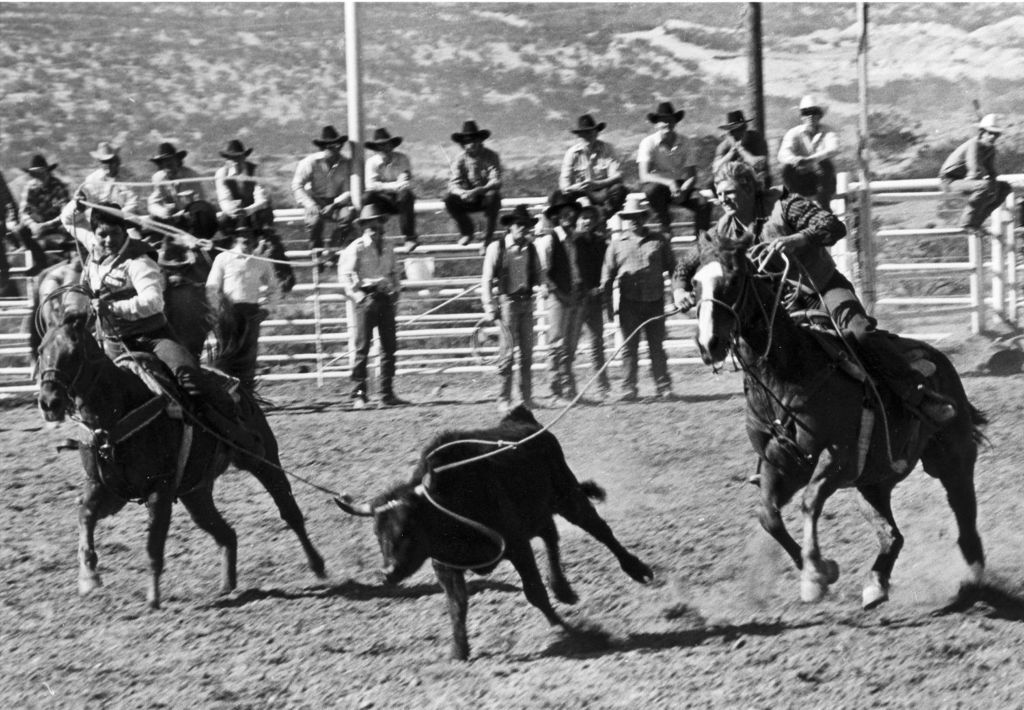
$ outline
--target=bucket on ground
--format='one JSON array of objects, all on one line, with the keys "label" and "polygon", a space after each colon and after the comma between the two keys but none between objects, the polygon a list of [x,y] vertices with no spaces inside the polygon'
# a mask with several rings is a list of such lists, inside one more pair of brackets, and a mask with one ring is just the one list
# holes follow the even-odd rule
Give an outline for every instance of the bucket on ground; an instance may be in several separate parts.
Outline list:
[{"label": "bucket on ground", "polygon": [[433,279],[435,270],[435,262],[433,257],[427,256],[422,257],[407,257],[404,261],[405,272],[408,280],[415,281],[420,281]]}]

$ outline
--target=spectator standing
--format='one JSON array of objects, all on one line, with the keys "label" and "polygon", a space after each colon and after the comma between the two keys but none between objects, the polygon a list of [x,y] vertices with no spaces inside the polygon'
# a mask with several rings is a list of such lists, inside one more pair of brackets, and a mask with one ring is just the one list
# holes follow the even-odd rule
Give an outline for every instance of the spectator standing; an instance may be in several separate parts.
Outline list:
[{"label": "spectator standing", "polygon": [[419,245],[416,229],[415,202],[416,198],[412,188],[412,171],[411,162],[407,154],[395,150],[404,140],[399,136],[391,136],[387,128],[379,128],[374,131],[373,140],[364,142],[365,148],[375,152],[366,160],[365,169],[364,204],[375,202],[383,205],[388,212],[398,214],[400,230],[404,238],[404,244],[408,253],[413,252]]},{"label": "spectator standing", "polygon": [[600,211],[595,206],[583,204],[579,213],[573,238],[577,270],[580,280],[576,295],[578,303],[574,320],[570,322],[565,345],[570,364],[574,362],[582,331],[586,328],[591,366],[595,372],[599,372],[597,398],[603,402],[610,394],[611,388],[605,365],[605,352],[601,281],[601,273],[607,247],[607,239]]},{"label": "spectator standing", "polygon": [[507,227],[505,236],[490,243],[486,249],[483,266],[481,295],[484,312],[491,321],[500,321],[508,343],[503,341],[498,366],[499,381],[498,408],[503,414],[511,409],[514,351],[519,350],[520,392],[523,404],[531,409],[536,407],[532,397],[532,371],[534,336],[534,289],[540,285],[542,276],[538,254],[528,235],[537,222],[529,213],[525,206],[519,205],[511,213],[501,217],[501,224]]},{"label": "spectator standing", "polygon": [[396,396],[393,388],[396,365],[397,338],[396,333],[396,310],[401,288],[394,250],[384,239],[384,227],[389,214],[378,204],[363,205],[356,223],[363,232],[342,253],[338,266],[339,280],[348,296],[354,303],[356,334],[356,353],[351,375],[353,386],[351,396],[353,409],[364,409],[368,403],[367,390],[367,366],[373,330],[376,329],[381,348],[381,404],[388,406],[409,404]]},{"label": "spectator standing", "polygon": [[[237,375],[243,387],[253,390],[257,362],[260,325],[280,299],[280,289],[271,264],[265,260],[251,258],[258,239],[250,230],[236,231],[232,248],[219,253],[214,260],[206,282],[208,302],[218,313],[218,340],[223,348],[228,343],[232,344],[232,372]],[[267,289],[266,298],[267,309],[261,308],[259,302],[261,285]]]},{"label": "spectator standing", "polygon": [[21,221],[17,236],[32,258],[32,266],[25,272],[25,276],[33,276],[41,271],[47,264],[46,249],[67,249],[73,244],[73,239],[61,223],[61,211],[70,201],[69,191],[65,183],[52,174],[59,164],[50,164],[44,156],[37,154],[32,156],[29,167],[22,169],[30,178],[23,188],[20,209]]},{"label": "spectator standing", "polygon": [[588,113],[578,118],[576,127],[569,130],[579,137],[579,141],[568,149],[563,159],[559,179],[559,189],[566,195],[575,199],[585,197],[598,208],[603,218],[608,217],[622,209],[628,191],[623,183],[620,160],[612,145],[597,138],[607,123],[597,121]]},{"label": "spectator standing", "polygon": [[969,200],[961,216],[959,227],[976,232],[984,230],[983,224],[991,214],[1012,192],[1012,187],[1004,181],[999,181],[996,165],[996,141],[1003,131],[1002,116],[995,114],[987,114],[978,122],[976,135],[957,147],[946,159],[941,168],[939,177],[944,190],[966,194]]},{"label": "spectator standing", "polygon": [[712,207],[696,188],[696,169],[688,145],[687,139],[677,133],[676,127],[685,115],[685,110],[675,110],[671,102],[661,102],[653,113],[647,113],[648,120],[657,127],[657,132],[644,138],[639,145],[637,158],[641,187],[661,226],[663,236],[671,238],[671,221],[670,206],[675,205],[683,206],[693,212],[696,234],[710,227]]},{"label": "spectator standing", "polygon": [[292,182],[291,188],[295,200],[305,211],[304,221],[307,226],[311,248],[317,250],[323,248],[326,237],[325,263],[334,263],[337,250],[346,244],[353,228],[356,213],[351,192],[351,161],[340,153],[348,139],[347,135],[340,135],[332,124],[322,128],[320,136],[311,140],[320,150],[305,157],[298,163]]},{"label": "spectator standing", "polygon": [[672,399],[672,385],[663,344],[666,330],[664,317],[665,273],[671,274],[675,280],[676,260],[668,240],[662,235],[643,226],[650,214],[637,197],[628,197],[623,210],[617,215],[622,231],[613,235],[606,252],[601,278],[604,301],[610,320],[614,319],[616,301],[620,327],[625,343],[623,355],[624,377],[621,401],[633,401],[637,399],[639,332],[634,333],[644,322],[643,331],[647,340],[657,397],[665,399]]},{"label": "spectator standing", "polygon": [[791,191],[806,197],[813,198],[821,208],[831,212],[831,203],[836,191],[836,171],[832,159],[840,152],[837,134],[821,122],[826,110],[826,106],[813,95],[807,95],[802,98],[798,107],[801,123],[787,131],[780,144],[778,159],[782,166],[782,178]]},{"label": "spectator standing", "polygon": [[491,130],[479,129],[475,121],[468,120],[463,123],[461,131],[451,134],[452,140],[463,148],[463,152],[451,166],[451,174],[444,202],[447,210],[456,224],[461,235],[457,244],[468,245],[474,237],[475,227],[470,213],[483,212],[487,219],[483,244],[484,251],[492,241],[501,205],[502,168],[499,155],[482,144],[491,136]]},{"label": "spectator standing", "polygon": [[100,141],[95,151],[90,151],[90,156],[99,163],[99,167],[88,175],[75,192],[75,198],[94,204],[109,202],[120,204],[125,215],[130,216],[141,215],[138,194],[132,189],[122,183],[130,181],[130,177],[123,173],[119,147],[114,147],[110,142]]},{"label": "spectator standing", "polygon": [[577,393],[572,367],[573,358],[568,348],[572,323],[578,320],[578,312],[582,306],[582,284],[576,256],[575,237],[576,223],[581,207],[577,200],[556,190],[549,197],[548,205],[543,214],[552,227],[537,238],[535,246],[540,262],[548,325],[547,336],[549,355],[549,379],[550,393],[556,404],[567,404]]}]

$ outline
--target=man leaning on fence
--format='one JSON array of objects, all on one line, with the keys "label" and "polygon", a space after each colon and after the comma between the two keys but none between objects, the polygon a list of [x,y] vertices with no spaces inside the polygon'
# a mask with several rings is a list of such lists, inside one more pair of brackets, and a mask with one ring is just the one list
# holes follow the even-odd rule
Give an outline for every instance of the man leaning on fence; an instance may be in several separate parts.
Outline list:
[{"label": "man leaning on fence", "polygon": [[396,332],[396,310],[401,288],[394,249],[384,240],[384,227],[389,215],[380,204],[369,204],[362,207],[356,222],[362,233],[342,253],[338,266],[339,280],[349,298],[353,302],[356,348],[354,364],[351,373],[353,387],[351,395],[353,409],[364,409],[368,403],[367,374],[372,332],[375,328],[380,342],[381,360],[381,404],[391,406],[409,403],[395,396],[393,387],[396,368],[397,337]]},{"label": "man leaning on fence", "polygon": [[499,411],[505,413],[511,409],[514,351],[518,350],[520,357],[520,391],[522,403],[529,408],[536,408],[532,396],[532,371],[534,336],[534,289],[541,284],[541,272],[538,254],[528,235],[538,221],[520,204],[509,214],[501,217],[501,224],[507,227],[506,236],[491,242],[485,253],[483,266],[481,295],[484,312],[490,320],[499,322],[502,330],[502,344],[497,367],[500,381],[498,400]]},{"label": "man leaning on fence", "polygon": [[969,200],[962,214],[959,227],[974,232],[983,232],[985,221],[992,213],[1012,192],[1012,188],[1008,183],[999,180],[995,163],[996,155],[996,141],[1003,131],[1002,118],[999,114],[988,114],[977,123],[977,134],[959,146],[947,157],[940,170],[940,181],[944,190],[966,194]]}]

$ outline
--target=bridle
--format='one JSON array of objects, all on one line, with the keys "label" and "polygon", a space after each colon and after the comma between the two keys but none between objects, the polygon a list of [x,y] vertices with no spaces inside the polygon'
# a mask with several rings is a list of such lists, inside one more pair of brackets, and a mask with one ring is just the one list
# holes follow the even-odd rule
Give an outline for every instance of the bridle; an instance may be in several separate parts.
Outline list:
[{"label": "bridle", "polygon": [[[83,384],[82,380],[87,367],[108,359],[101,350],[95,355],[90,355],[85,351],[87,346],[83,343],[75,347],[81,351],[77,367],[70,379],[62,369],[55,367],[45,367],[38,373],[39,385],[50,384],[63,390],[66,399],[71,399],[71,394],[76,392],[79,397],[85,397],[94,387],[98,374],[95,368],[88,368],[91,375]],[[71,284],[57,288],[43,300],[36,315],[37,319],[37,326],[45,326],[43,313],[44,306],[50,302],[71,292],[91,297],[90,291],[84,286],[77,284]],[[39,347],[40,361],[42,361],[42,354],[56,336],[58,328],[47,328]]]}]

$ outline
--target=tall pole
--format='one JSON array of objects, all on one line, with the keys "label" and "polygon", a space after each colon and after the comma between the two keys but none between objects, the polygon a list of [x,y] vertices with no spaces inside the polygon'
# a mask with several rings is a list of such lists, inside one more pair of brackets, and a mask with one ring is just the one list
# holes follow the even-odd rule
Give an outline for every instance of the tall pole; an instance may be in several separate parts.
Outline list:
[{"label": "tall pole", "polygon": [[868,61],[868,8],[866,2],[857,2],[857,12],[860,37],[858,51],[859,118],[857,159],[859,176],[858,223],[859,249],[861,256],[861,272],[862,276],[861,291],[866,310],[871,314],[876,302],[876,288],[875,267],[876,253],[872,223],[869,156]]},{"label": "tall pole", "polygon": [[750,2],[747,8],[748,30],[748,95],[750,103],[750,110],[753,117],[754,126],[761,136],[765,136],[765,125],[763,83],[762,35],[761,20],[761,2]]},{"label": "tall pole", "polygon": [[359,36],[358,3],[354,0],[345,0],[344,9],[347,96],[346,98],[347,108],[348,133],[353,159],[352,163],[351,188],[353,203],[358,209],[361,205],[362,188],[364,169],[362,85],[361,58],[361,49]]}]

